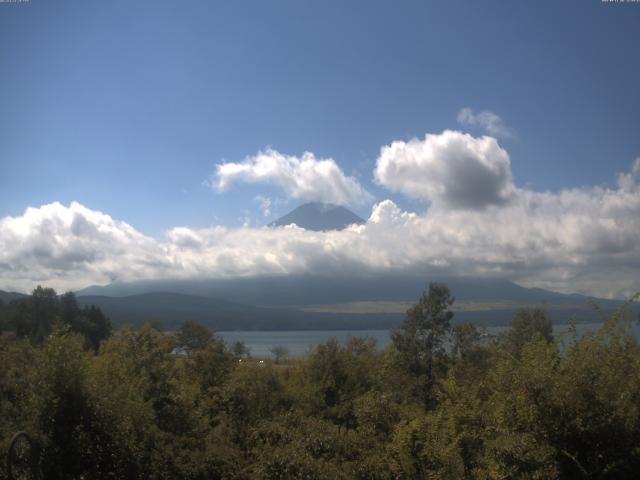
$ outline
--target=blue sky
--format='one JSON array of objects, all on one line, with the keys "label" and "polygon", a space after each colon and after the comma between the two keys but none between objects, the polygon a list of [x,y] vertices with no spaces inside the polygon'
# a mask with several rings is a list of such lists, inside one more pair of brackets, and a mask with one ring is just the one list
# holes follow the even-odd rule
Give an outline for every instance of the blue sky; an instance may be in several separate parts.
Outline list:
[{"label": "blue sky", "polygon": [[[334,159],[347,175],[355,176],[378,201],[388,197],[411,210],[424,210],[424,204],[389,192],[372,183],[372,171],[381,146],[454,127],[479,135],[481,130],[460,126],[455,118],[462,107],[496,112],[517,135],[499,141],[509,152],[516,184],[540,191],[615,182],[615,173],[626,171],[640,152],[640,57],[640,5],[604,4],[599,1],[350,2],[58,1],[33,0],[25,4],[0,4],[0,216],[20,214],[29,206],[76,201],[132,224],[153,236],[173,226],[239,225],[247,210],[256,223],[261,220],[256,195],[286,198],[276,187],[241,184],[221,194],[202,184],[221,161],[238,162],[269,146],[287,155],[301,155],[303,151]],[[295,199],[278,207],[280,214],[301,202]],[[353,208],[368,217],[370,204]]]},{"label": "blue sky", "polygon": [[[199,278],[312,273],[332,275],[410,270],[425,275],[489,275],[526,285],[623,299],[640,289],[640,2],[562,1],[241,1],[32,1],[0,4],[0,289],[27,291],[39,283],[71,290],[98,283],[163,278]],[[275,218],[308,200],[344,203],[369,221],[365,225],[321,233],[292,228],[261,228]]]}]

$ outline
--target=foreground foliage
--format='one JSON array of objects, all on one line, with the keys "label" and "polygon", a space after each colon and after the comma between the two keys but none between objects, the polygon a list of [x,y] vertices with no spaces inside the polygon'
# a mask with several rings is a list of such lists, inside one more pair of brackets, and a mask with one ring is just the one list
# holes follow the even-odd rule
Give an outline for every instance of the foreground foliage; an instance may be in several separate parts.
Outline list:
[{"label": "foreground foliage", "polygon": [[[615,479],[636,478],[640,467],[640,348],[622,311],[609,318],[598,331],[579,338],[573,331],[561,338],[553,338],[551,325],[541,310],[522,310],[514,319],[511,329],[497,338],[489,338],[470,324],[450,326],[453,299],[445,285],[434,284],[408,313],[406,322],[392,334],[393,344],[381,353],[370,340],[355,339],[343,346],[332,340],[318,347],[305,359],[260,363],[247,359],[239,348],[230,349],[207,329],[187,321],[177,334],[166,334],[148,324],[139,329],[121,328],[96,346],[93,323],[75,318],[91,318],[89,308],[80,314],[73,307],[73,299],[39,291],[35,306],[4,306],[4,333],[0,338],[0,450],[4,452],[14,431],[28,430],[41,446],[40,469],[46,479],[96,478],[167,479],[399,479],[403,478],[530,479],[564,478]],[[31,326],[18,333],[14,325],[21,324],[20,307]],[[46,321],[37,319],[38,311],[54,317]],[[72,313],[63,321],[64,301]]]}]

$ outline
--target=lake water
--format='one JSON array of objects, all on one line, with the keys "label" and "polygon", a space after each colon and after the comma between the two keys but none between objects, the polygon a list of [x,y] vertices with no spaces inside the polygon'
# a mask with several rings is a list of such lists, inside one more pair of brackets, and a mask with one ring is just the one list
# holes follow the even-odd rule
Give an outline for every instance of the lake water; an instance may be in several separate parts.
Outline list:
[{"label": "lake water", "polygon": [[[335,338],[341,343],[347,343],[349,339],[357,337],[374,339],[379,349],[385,349],[391,341],[390,336],[390,330],[323,330],[319,331],[229,331],[217,332],[229,346],[238,341],[242,341],[250,350],[251,355],[255,357],[271,357],[270,349],[276,346],[286,347],[289,357],[301,357],[307,355],[314,346],[325,342],[331,338]],[[601,327],[601,323],[577,324],[577,332],[581,335],[589,331],[594,331]],[[554,325],[554,335],[558,336],[568,330],[569,326],[565,324]],[[496,335],[509,327],[487,327],[486,331],[491,335]],[[634,322],[632,329],[636,336],[640,339],[640,326]]]}]

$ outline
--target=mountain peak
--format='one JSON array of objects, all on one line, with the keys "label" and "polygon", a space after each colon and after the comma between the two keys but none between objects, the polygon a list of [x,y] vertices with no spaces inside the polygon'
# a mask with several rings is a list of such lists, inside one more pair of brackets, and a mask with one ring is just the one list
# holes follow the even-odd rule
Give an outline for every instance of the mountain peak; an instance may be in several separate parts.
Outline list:
[{"label": "mountain peak", "polygon": [[299,227],[309,230],[318,231],[337,230],[341,230],[352,224],[362,224],[366,221],[343,206],[333,204],[318,202],[310,202],[301,205],[289,213],[271,223],[270,226],[283,226],[291,224],[295,224]]}]

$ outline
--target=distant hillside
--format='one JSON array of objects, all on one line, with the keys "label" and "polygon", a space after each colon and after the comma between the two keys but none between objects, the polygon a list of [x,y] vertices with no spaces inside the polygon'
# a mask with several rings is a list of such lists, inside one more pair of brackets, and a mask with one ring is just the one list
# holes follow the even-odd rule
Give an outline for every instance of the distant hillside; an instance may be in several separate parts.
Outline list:
[{"label": "distant hillside", "polygon": [[[359,288],[346,288],[354,279],[334,279],[335,287],[348,295],[341,297],[336,295],[336,291],[329,288],[329,280],[310,277],[305,281],[301,278],[290,278],[276,282],[272,279],[255,282],[226,284],[227,293],[235,292],[235,297],[241,297],[245,300],[266,300],[270,294],[271,306],[257,306],[203,296],[159,291],[123,296],[88,295],[78,292],[78,302],[81,307],[93,304],[101,308],[116,328],[126,324],[138,326],[146,321],[157,320],[167,329],[176,329],[184,320],[192,320],[206,325],[215,330],[358,330],[395,328],[404,319],[407,306],[415,302],[420,294],[420,288],[414,284],[415,291],[404,301],[385,301],[386,296],[377,291],[380,296],[369,301],[323,302],[330,299],[368,297],[376,294],[377,284],[373,280],[358,282]],[[621,301],[597,300],[604,311],[598,312],[587,304],[585,297],[566,295],[532,289],[525,289],[509,282],[499,291],[486,282],[484,288],[476,287],[467,279],[466,291],[462,283],[449,282],[453,292],[460,292],[454,305],[454,323],[470,321],[480,325],[508,325],[520,306],[545,305],[549,317],[555,323],[565,323],[574,315],[579,322],[596,322],[621,305]],[[24,294],[0,291],[0,298],[4,303],[28,297]],[[514,301],[496,301],[491,298],[499,292],[503,295],[510,291]],[[405,277],[404,282],[388,283],[408,289],[413,284]],[[640,309],[636,303],[631,314],[637,316]],[[388,288],[392,298],[399,293],[393,288]],[[175,283],[175,287],[188,287],[189,283]],[[143,286],[129,283],[130,288]],[[264,292],[257,291],[260,286],[265,288]],[[304,287],[295,290],[294,285]]]},{"label": "distant hillside", "polygon": [[185,320],[191,320],[211,325],[226,324],[233,322],[244,327],[250,327],[246,320],[257,317],[255,309],[230,302],[191,295],[167,292],[154,292],[123,297],[95,296],[78,296],[78,301],[82,306],[93,304],[99,306],[111,319],[116,324],[128,324],[137,325],[149,320],[161,320],[166,328],[175,327]]},{"label": "distant hillside", "polygon": [[362,224],[366,221],[349,210],[338,205],[313,202],[301,205],[289,213],[271,223],[270,226],[283,226],[295,224],[299,227],[309,230],[318,231],[341,230],[352,224]]},{"label": "distant hillside", "polygon": [[[101,287],[94,287],[78,292],[80,302],[97,304],[117,323],[135,323],[154,318],[162,320],[168,329],[186,319],[205,323],[219,330],[276,330],[389,328],[398,325],[403,318],[406,306],[415,302],[428,285],[423,277],[404,275],[387,275],[367,278],[348,277],[295,276],[193,281],[166,281],[122,283]],[[456,300],[455,322],[472,321],[485,325],[507,325],[521,306],[543,306],[555,323],[566,323],[573,315],[578,322],[595,322],[622,305],[621,301],[597,299],[596,303],[604,310],[600,313],[589,306],[587,297],[579,295],[567,295],[540,289],[529,289],[504,280],[476,278],[447,277],[439,279],[448,284]],[[639,308],[637,304],[633,307],[636,316]]]},{"label": "distant hillside", "polygon": [[5,303],[9,303],[10,301],[26,297],[27,295],[21,293],[15,292],[8,292],[0,290],[0,301],[1,301]]},{"label": "distant hillside", "polygon": [[[458,300],[471,301],[510,301],[522,304],[557,303],[566,304],[586,304],[588,297],[576,294],[569,295],[536,288],[525,288],[507,280],[475,277],[460,277],[442,276],[430,278],[422,275],[408,274],[379,274],[365,277],[344,275],[338,276],[297,275],[225,279],[189,280],[164,280],[114,283],[106,286],[94,286],[78,291],[77,295],[128,296],[161,291],[206,297],[255,306],[283,307],[341,303],[361,301],[415,301],[427,287],[430,281],[441,281],[447,283],[452,293]],[[616,306],[622,302],[614,300],[596,299],[601,306]]]},{"label": "distant hillside", "polygon": [[78,296],[78,301],[81,306],[93,304],[101,308],[116,327],[126,324],[140,325],[146,321],[159,320],[166,329],[175,329],[185,320],[195,321],[206,325],[215,330],[306,330],[390,328],[398,324],[402,316],[393,314],[369,315],[361,315],[317,313],[286,309],[257,307],[203,297],[165,292],[153,292],[145,294],[123,297],[91,296]]}]

